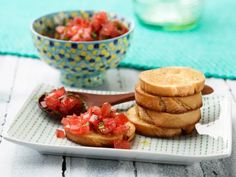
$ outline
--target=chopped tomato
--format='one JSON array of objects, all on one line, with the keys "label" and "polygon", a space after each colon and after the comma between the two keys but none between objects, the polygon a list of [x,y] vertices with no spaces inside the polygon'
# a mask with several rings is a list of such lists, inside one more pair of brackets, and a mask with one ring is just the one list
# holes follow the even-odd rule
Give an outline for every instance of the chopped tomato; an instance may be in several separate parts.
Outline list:
[{"label": "chopped tomato", "polygon": [[[61,121],[63,125],[65,131],[79,136],[81,135],[88,134],[90,131],[105,135],[125,135],[127,132],[129,128],[126,124],[128,121],[127,117],[122,113],[117,113],[115,109],[113,109],[109,103],[104,103],[101,108],[96,106],[90,107],[87,112],[77,115],[75,114],[64,117]],[[114,148],[129,149],[130,145],[128,141],[120,140],[114,142]]]},{"label": "chopped tomato", "polygon": [[77,128],[73,130],[72,129],[68,130],[73,134],[77,135],[81,135],[88,134],[90,130],[89,127],[90,126],[80,126],[82,127],[77,127]]},{"label": "chopped tomato", "polygon": [[90,128],[89,123],[88,121],[87,124],[82,126],[80,129],[81,129],[81,134],[86,134],[90,132]]},{"label": "chopped tomato", "polygon": [[65,125],[69,125],[69,120],[66,118],[62,118],[61,123],[62,124],[65,126]]},{"label": "chopped tomato", "polygon": [[65,27],[63,26],[57,26],[56,28],[56,32],[60,34],[64,33],[65,29]]},{"label": "chopped tomato", "polygon": [[64,87],[57,89],[52,91],[45,96],[44,101],[41,102],[41,105],[44,107],[49,109],[60,113],[65,116],[66,115],[76,113],[80,113],[84,108],[84,104],[78,95],[74,95],[69,92],[68,94],[64,88]]},{"label": "chopped tomato", "polygon": [[76,17],[74,20],[76,25],[79,25],[81,27],[85,27],[85,28],[90,26],[90,23],[88,19],[84,19],[81,17]]},{"label": "chopped tomato", "polygon": [[112,37],[116,37],[121,35],[127,32],[128,32],[128,30],[121,22],[117,21],[113,21],[114,29],[111,34]]},{"label": "chopped tomato", "polygon": [[74,34],[76,35],[72,36],[71,41],[80,41],[80,37],[79,34]]},{"label": "chopped tomato", "polygon": [[79,117],[75,115],[72,116],[74,117],[66,116],[70,118],[68,118],[69,124],[72,128],[72,126],[77,126],[81,121],[80,117]]},{"label": "chopped tomato", "polygon": [[91,107],[91,112],[96,115],[98,116],[102,115],[102,111],[100,107],[96,106],[92,106],[94,107]]},{"label": "chopped tomato", "polygon": [[115,141],[114,142],[114,148],[121,149],[130,149],[131,147],[131,146],[129,142],[125,140],[117,140]]},{"label": "chopped tomato", "polygon": [[64,138],[65,136],[65,132],[62,130],[58,129],[57,128],[56,133],[57,138]]},{"label": "chopped tomato", "polygon": [[88,27],[89,28],[83,28],[83,30],[81,32],[82,39],[80,40],[84,41],[82,40],[87,41],[92,41],[93,39],[91,33],[92,33],[92,29]]},{"label": "chopped tomato", "polygon": [[112,32],[115,28],[114,24],[112,23],[114,22],[106,22],[108,23],[104,24],[100,32],[100,35],[109,36],[110,36]]},{"label": "chopped tomato", "polygon": [[66,91],[64,87],[60,87],[62,88],[57,89],[54,91],[53,92],[57,98],[61,97],[62,96],[66,93]]},{"label": "chopped tomato", "polygon": [[74,24],[81,25],[82,25],[83,21],[83,19],[79,17],[77,17],[73,20]]},{"label": "chopped tomato", "polygon": [[70,132],[77,135],[81,135],[89,133],[90,130],[89,123],[86,124],[72,125],[69,130]]},{"label": "chopped tomato", "polygon": [[60,105],[60,100],[57,98],[50,96],[46,96],[45,98],[45,102],[47,106],[47,108],[51,109],[52,110],[57,110]]},{"label": "chopped tomato", "polygon": [[76,41],[85,41],[102,40],[111,38],[119,36],[129,31],[126,26],[120,22],[116,20],[110,20],[106,12],[98,12],[94,14],[92,18],[88,19],[87,19],[80,17],[76,17],[70,20],[63,26],[61,25],[56,27],[54,37],[57,39]]},{"label": "chopped tomato", "polygon": [[121,126],[116,126],[118,127],[114,128],[113,133],[119,135],[119,134],[123,134],[127,133],[128,129],[129,129],[129,127],[125,125],[119,125]]},{"label": "chopped tomato", "polygon": [[45,101],[41,101],[41,105],[44,109],[45,107],[46,109],[47,105]]},{"label": "chopped tomato", "polygon": [[92,115],[90,112],[86,112],[80,115],[84,120],[89,121]]},{"label": "chopped tomato", "polygon": [[107,102],[106,102],[102,105],[101,109],[102,115],[104,117],[109,117],[111,112],[111,105]]},{"label": "chopped tomato", "polygon": [[107,127],[112,130],[115,128],[116,128],[116,123],[114,119],[115,118],[105,118],[107,119],[103,119],[103,120],[105,127]]},{"label": "chopped tomato", "polygon": [[104,39],[113,38],[121,35],[127,32],[128,32],[128,30],[121,22],[117,21],[110,21],[103,25],[103,26],[99,34],[99,39]]},{"label": "chopped tomato", "polygon": [[115,117],[118,113],[115,111],[117,110],[112,107],[110,113],[110,117],[116,118]]},{"label": "chopped tomato", "polygon": [[59,109],[62,113],[66,114],[70,112],[69,111],[73,109],[78,103],[79,105],[78,100],[78,99],[74,97],[70,96],[64,96],[61,101]]},{"label": "chopped tomato", "polygon": [[92,115],[89,120],[89,122],[93,125],[95,129],[98,129],[98,126],[100,121],[97,115]]},{"label": "chopped tomato", "polygon": [[107,134],[111,132],[113,130],[111,129],[110,128],[105,126],[103,121],[101,121],[100,123],[99,121],[98,127],[98,131],[103,134]]},{"label": "chopped tomato", "polygon": [[100,122],[98,127],[99,131],[103,134],[107,134],[112,132],[116,127],[116,123],[115,123],[114,119],[110,118],[105,118],[107,119],[102,119],[104,120]]},{"label": "chopped tomato", "polygon": [[94,27],[95,32],[97,32],[102,28],[103,24],[104,24],[108,21],[108,17],[106,13],[107,12],[101,12],[94,14],[94,16],[92,18],[92,22],[91,22],[93,29]]},{"label": "chopped tomato", "polygon": [[78,116],[74,114],[75,115],[64,117],[66,118],[63,118],[61,122],[64,126],[64,128],[65,130],[77,135],[80,135],[89,133],[90,129],[90,125],[88,121],[89,120],[83,119],[83,117],[82,116]]},{"label": "chopped tomato", "polygon": [[78,30],[77,26],[73,26],[71,27],[66,27],[65,30],[65,34],[64,32],[65,37],[71,38],[72,36],[73,38],[74,34],[75,36]]},{"label": "chopped tomato", "polygon": [[118,126],[119,125],[123,125],[128,122],[128,119],[124,113],[120,113],[115,116],[115,120]]}]

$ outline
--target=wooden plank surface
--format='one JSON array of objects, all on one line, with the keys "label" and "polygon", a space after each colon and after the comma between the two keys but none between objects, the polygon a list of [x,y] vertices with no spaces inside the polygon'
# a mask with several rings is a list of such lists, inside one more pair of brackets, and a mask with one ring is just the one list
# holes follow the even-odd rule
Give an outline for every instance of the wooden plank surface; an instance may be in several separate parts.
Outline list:
[{"label": "wooden plank surface", "polygon": [[[233,152],[231,157],[224,159],[204,162],[195,164],[190,166],[174,165],[159,164],[136,162],[109,160],[104,160],[80,158],[66,157],[46,155],[40,155],[35,151],[4,141],[0,142],[0,170],[3,177],[13,176],[62,176],[63,171],[65,176],[77,177],[78,176],[128,176],[132,177],[165,176],[189,176],[193,177],[210,176],[236,176],[236,157],[234,153],[236,144],[233,135]],[[36,85],[43,82],[55,85],[59,85],[59,73],[40,61],[28,59],[19,59],[15,57],[4,56],[6,57],[0,57],[0,80],[2,84],[0,88],[0,115],[1,127],[0,135],[2,135],[2,130],[6,130],[9,124],[29,94]],[[107,74],[107,79],[104,85],[97,89],[103,90],[132,91],[138,79],[138,71],[127,69],[110,70]],[[223,94],[231,93],[233,100],[233,107],[235,109],[236,87],[236,81],[226,81],[219,79],[207,79],[207,83],[215,88],[215,94]],[[236,126],[236,112],[233,108],[233,133]]]},{"label": "wooden plank surface", "polygon": [[[52,176],[61,176],[62,170],[62,156],[47,156],[41,155],[37,152],[11,143],[3,140],[0,146],[0,168],[1,176],[6,177],[10,176],[12,177],[16,177],[20,176],[24,177],[35,176],[33,177]],[[11,89],[9,91],[11,95],[10,103],[7,102],[7,108],[4,114],[6,116],[6,120],[4,126],[4,130],[8,126],[23,103],[35,86],[45,78],[46,74],[53,76],[54,70],[48,70],[48,66],[45,65],[38,61],[30,60],[18,60],[13,57],[6,57],[0,60],[0,66],[11,66],[13,61],[16,62],[14,72],[13,70],[5,71],[2,76],[1,81],[5,82],[12,81]],[[45,73],[44,75],[41,73]]]},{"label": "wooden plank surface", "polygon": [[[5,124],[7,115],[6,113],[8,109],[8,104],[10,101],[11,100],[12,86],[14,82],[15,71],[18,63],[17,60],[9,60],[9,62],[2,62],[0,65],[0,80],[2,84],[1,83],[0,90],[0,135],[1,135]],[[9,73],[8,77],[7,79],[5,73]],[[6,60],[6,57],[4,57],[0,60]],[[2,140],[2,137],[0,137],[0,144]]]}]

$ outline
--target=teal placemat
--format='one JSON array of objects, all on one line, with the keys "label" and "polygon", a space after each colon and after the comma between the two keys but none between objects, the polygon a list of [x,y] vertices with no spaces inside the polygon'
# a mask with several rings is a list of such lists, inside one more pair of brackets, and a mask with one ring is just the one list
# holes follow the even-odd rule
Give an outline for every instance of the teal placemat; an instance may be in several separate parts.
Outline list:
[{"label": "teal placemat", "polygon": [[[203,71],[209,77],[215,77],[231,79],[236,79],[236,9],[236,0],[206,0],[204,12],[202,20],[199,26],[194,30],[186,32],[165,32],[152,28],[148,28],[143,26],[136,21],[136,27],[130,50],[126,58],[120,64],[121,67],[130,67],[140,69],[147,69],[171,65],[181,65],[190,66]],[[62,10],[91,9],[105,10],[118,13],[134,18],[131,0],[42,0],[38,1],[28,0],[0,0],[0,54],[9,54],[37,58],[37,53],[32,44],[29,28],[30,22],[35,18],[48,13]]]}]

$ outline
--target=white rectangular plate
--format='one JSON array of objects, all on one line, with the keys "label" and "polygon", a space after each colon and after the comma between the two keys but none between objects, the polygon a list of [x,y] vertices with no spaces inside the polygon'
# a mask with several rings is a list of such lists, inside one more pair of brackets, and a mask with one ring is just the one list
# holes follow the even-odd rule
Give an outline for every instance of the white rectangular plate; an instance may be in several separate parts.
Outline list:
[{"label": "white rectangular plate", "polygon": [[[55,133],[57,128],[62,128],[59,122],[54,121],[45,115],[39,108],[37,104],[38,99],[41,94],[52,89],[53,87],[46,85],[39,85],[33,92],[21,109],[5,134],[4,138],[11,142],[29,147],[38,151],[43,154],[53,154],[74,156],[98,158],[109,159],[130,160],[151,162],[160,163],[189,164],[205,160],[209,160],[228,157],[231,153],[232,143],[231,107],[231,101],[228,96],[203,96],[203,106],[201,109],[202,117],[200,121],[196,126],[196,132],[191,135],[169,139],[153,138],[137,135],[136,136],[131,150],[124,150],[109,148],[101,148],[80,146],[66,139],[62,139],[56,138]],[[125,103],[117,106],[121,109],[126,109],[134,103]],[[99,91],[101,93],[107,94],[112,92],[104,92]],[[97,91],[89,91],[97,93]]]}]

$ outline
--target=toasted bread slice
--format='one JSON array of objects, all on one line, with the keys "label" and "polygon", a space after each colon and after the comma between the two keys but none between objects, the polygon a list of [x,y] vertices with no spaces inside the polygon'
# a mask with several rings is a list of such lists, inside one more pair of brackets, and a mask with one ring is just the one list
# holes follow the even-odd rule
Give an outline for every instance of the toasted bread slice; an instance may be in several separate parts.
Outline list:
[{"label": "toasted bread slice", "polygon": [[197,93],[193,95],[184,97],[170,97],[158,96],[150,94],[142,90],[142,87],[141,89],[140,84],[137,84],[135,90],[135,99],[137,103],[143,107],[159,112],[176,113],[182,113],[200,108],[202,105],[202,97],[201,93]]},{"label": "toasted bread slice", "polygon": [[136,105],[136,110],[140,118],[141,119],[151,124],[155,124],[157,126],[165,128],[179,128],[186,127],[190,125],[196,124],[200,119],[201,115],[201,113],[200,109],[195,109],[197,110],[190,111],[183,113],[177,114],[173,114],[162,112],[158,112],[154,111],[144,108],[139,105]]},{"label": "toasted bread slice", "polygon": [[166,67],[164,68],[163,68],[141,72],[139,76],[141,88],[145,91],[152,94],[160,96],[186,96],[193,95],[200,92],[204,88],[205,78],[204,74],[198,71],[191,68],[185,67]]},{"label": "toasted bread slice", "polygon": [[146,136],[156,137],[169,138],[179,136],[182,134],[190,133],[194,130],[195,126],[196,125],[189,125],[188,127],[180,128],[162,128],[146,122],[139,118],[138,114],[137,114],[134,106],[127,111],[127,116],[130,122],[131,122],[135,125],[137,133]]},{"label": "toasted bread slice", "polygon": [[116,140],[120,140],[125,139],[129,141],[130,141],[134,138],[135,134],[135,127],[132,123],[128,122],[126,125],[130,128],[126,134],[127,135],[105,135],[94,132],[90,132],[89,134],[81,135],[79,136],[66,131],[66,137],[70,140],[78,144],[87,146],[104,147],[113,147],[115,139]]}]

